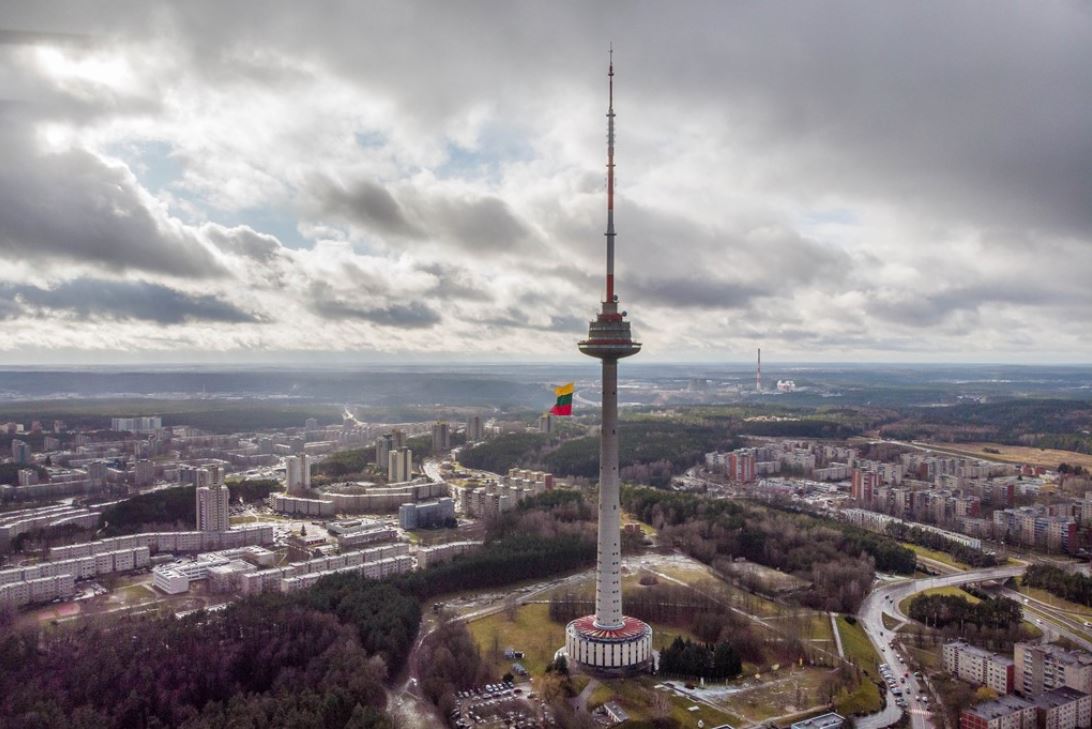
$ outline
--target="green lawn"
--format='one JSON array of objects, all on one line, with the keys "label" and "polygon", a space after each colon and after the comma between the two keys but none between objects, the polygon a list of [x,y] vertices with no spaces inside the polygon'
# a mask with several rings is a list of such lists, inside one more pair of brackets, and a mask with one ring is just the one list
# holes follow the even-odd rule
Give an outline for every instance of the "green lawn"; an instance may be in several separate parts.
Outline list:
[{"label": "green lawn", "polygon": [[518,607],[513,621],[509,621],[503,611],[469,623],[468,627],[484,658],[489,662],[497,676],[509,671],[512,661],[504,658],[503,652],[508,646],[525,653],[525,657],[520,661],[532,675],[542,675],[548,663],[552,662],[555,651],[564,645],[564,626],[553,622],[549,617],[549,605],[532,603]]},{"label": "green lawn", "polygon": [[955,559],[949,554],[910,543],[901,543],[906,547],[912,550],[918,555],[947,565],[955,569],[962,571],[968,570],[970,566]]},{"label": "green lawn", "polygon": [[881,709],[883,705],[883,699],[878,686],[872,680],[862,680],[853,692],[842,692],[835,697],[835,710],[843,716],[859,715],[872,713]]},{"label": "green lawn", "polygon": [[859,624],[851,624],[847,621],[845,616],[838,616],[837,623],[846,657],[858,666],[867,675],[874,680],[881,680],[878,668],[880,659],[866,633]]},{"label": "green lawn", "polygon": [[[699,721],[703,721],[706,728],[726,723],[738,727],[744,723],[737,716],[676,695],[672,692],[658,690],[653,687],[658,682],[654,677],[642,676],[637,678],[604,680],[601,686],[592,692],[592,699],[596,703],[614,700],[628,713],[632,722],[650,721],[662,712],[678,721],[681,727],[696,727]],[[695,705],[699,707],[697,712],[689,712],[688,708]]]}]

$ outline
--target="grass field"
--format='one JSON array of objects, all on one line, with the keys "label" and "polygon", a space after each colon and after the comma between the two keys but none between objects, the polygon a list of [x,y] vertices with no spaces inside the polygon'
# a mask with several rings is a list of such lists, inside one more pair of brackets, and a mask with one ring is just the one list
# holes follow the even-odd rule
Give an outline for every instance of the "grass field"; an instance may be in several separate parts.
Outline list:
[{"label": "grass field", "polygon": [[835,710],[843,716],[859,715],[872,713],[882,708],[883,704],[883,698],[878,686],[872,680],[862,680],[853,692],[843,692],[835,697]]},{"label": "grass field", "polygon": [[[1063,450],[1043,449],[1033,447],[1005,445],[995,443],[975,442],[974,443],[942,444],[926,444],[931,448],[942,451],[1002,462],[1026,464],[1054,469],[1063,462],[1092,469],[1092,455]],[[997,453],[987,452],[986,448],[998,451]]]},{"label": "grass field", "polygon": [[887,614],[888,613],[883,613],[881,617],[884,628],[888,630],[894,631],[902,622]]},{"label": "grass field", "polygon": [[[762,675],[762,681],[752,688],[746,688],[730,695],[724,700],[724,706],[729,712],[743,716],[748,722],[755,723],[783,715],[807,710],[822,703],[820,688],[829,674],[829,670],[813,668],[796,668]],[[748,679],[747,684],[756,684],[755,679]]]},{"label": "grass field", "polygon": [[969,569],[969,565],[956,560],[950,555],[944,552],[930,549],[922,546],[904,542],[902,545],[910,549],[920,556],[926,558],[945,564],[955,569],[962,571]]},{"label": "grass field", "polygon": [[[683,727],[696,727],[701,720],[706,728],[727,724],[738,727],[743,724],[740,717],[668,691],[654,688],[657,680],[651,677],[605,680],[591,695],[597,704],[614,699],[628,714],[632,722],[650,721],[663,714],[672,717]],[[687,710],[692,706],[698,706],[698,710],[694,712]]]},{"label": "grass field", "polygon": [[564,646],[564,626],[549,620],[549,605],[533,603],[519,607],[516,611],[515,620],[509,621],[504,611],[469,623],[468,627],[483,656],[498,676],[510,669],[512,661],[504,658],[503,651],[510,647],[526,653],[521,662],[532,675],[541,675],[559,647]]},{"label": "grass field", "polygon": [[850,624],[843,615],[836,619],[846,657],[852,661],[866,674],[873,680],[882,680],[878,669],[879,657],[862,627],[858,624]]}]

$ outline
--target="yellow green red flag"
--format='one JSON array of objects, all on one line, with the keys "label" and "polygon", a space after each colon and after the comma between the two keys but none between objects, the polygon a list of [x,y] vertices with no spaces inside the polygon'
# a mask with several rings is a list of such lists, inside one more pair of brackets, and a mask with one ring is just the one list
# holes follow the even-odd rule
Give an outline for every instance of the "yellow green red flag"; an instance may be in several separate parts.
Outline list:
[{"label": "yellow green red flag", "polygon": [[564,416],[572,416],[572,401],[574,389],[574,383],[569,383],[554,388],[556,403],[549,412],[553,415]]}]

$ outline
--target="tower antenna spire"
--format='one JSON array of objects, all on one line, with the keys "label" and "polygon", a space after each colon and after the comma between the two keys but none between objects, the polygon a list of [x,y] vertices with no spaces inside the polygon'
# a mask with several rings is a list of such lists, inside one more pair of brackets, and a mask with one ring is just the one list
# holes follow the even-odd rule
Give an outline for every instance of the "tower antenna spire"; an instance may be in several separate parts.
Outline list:
[{"label": "tower antenna spire", "polygon": [[607,244],[606,269],[606,303],[613,303],[615,299],[614,284],[614,259],[615,233],[613,216],[614,210],[614,122],[615,114],[613,108],[613,48],[612,43],[609,48],[608,91],[608,130],[607,141],[608,145],[607,176],[607,221],[606,240]]}]

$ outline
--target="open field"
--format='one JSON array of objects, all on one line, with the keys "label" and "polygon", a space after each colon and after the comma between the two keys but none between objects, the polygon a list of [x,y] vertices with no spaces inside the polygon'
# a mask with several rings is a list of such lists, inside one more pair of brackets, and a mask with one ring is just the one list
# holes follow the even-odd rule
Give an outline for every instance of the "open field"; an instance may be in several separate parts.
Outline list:
[{"label": "open field", "polygon": [[723,700],[723,705],[729,712],[745,717],[749,722],[756,723],[775,717],[807,710],[824,703],[826,699],[821,696],[821,688],[830,673],[830,669],[808,668],[790,668],[731,683],[731,691]]},{"label": "open field", "polygon": [[[706,728],[726,724],[741,726],[744,722],[739,717],[728,712],[679,694],[673,690],[662,688],[656,689],[657,680],[647,675],[637,678],[604,680],[593,693],[589,706],[613,700],[628,713],[631,721],[648,721],[663,715],[676,719],[681,727],[696,727],[701,720]],[[692,706],[698,706],[697,711],[688,711]]]},{"label": "open field", "polygon": [[509,620],[504,611],[469,623],[468,627],[473,638],[496,675],[501,675],[510,669],[512,661],[504,658],[504,651],[510,647],[525,653],[525,657],[520,661],[532,675],[540,675],[544,673],[547,664],[552,661],[555,651],[564,645],[564,626],[553,622],[549,617],[549,605],[533,603],[521,606],[516,610],[514,620]]},{"label": "open field", "polygon": [[858,624],[851,624],[847,621],[845,616],[838,616],[837,623],[846,657],[851,660],[866,674],[872,679],[877,681],[882,680],[878,669],[879,657],[862,627]]},{"label": "open field", "polygon": [[[1002,462],[1026,464],[1054,469],[1062,462],[1074,465],[1079,465],[1092,470],[1092,455],[1070,451],[998,444],[985,442],[974,442],[972,443],[930,443],[926,444],[930,449]],[[998,451],[998,453],[986,452],[986,448]]]},{"label": "open field", "polygon": [[955,559],[950,555],[946,553],[906,542],[901,542],[902,546],[906,547],[915,552],[918,556],[939,562],[961,571],[966,571],[970,566]]}]

